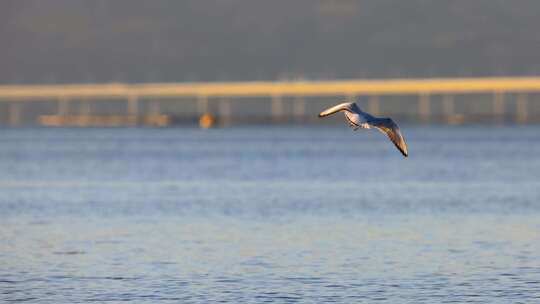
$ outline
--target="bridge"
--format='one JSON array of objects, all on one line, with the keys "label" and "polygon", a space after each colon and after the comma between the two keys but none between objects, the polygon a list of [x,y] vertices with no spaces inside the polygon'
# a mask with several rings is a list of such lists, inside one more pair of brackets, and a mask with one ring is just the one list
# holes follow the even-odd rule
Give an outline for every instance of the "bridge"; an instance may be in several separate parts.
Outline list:
[{"label": "bridge", "polygon": [[[526,122],[528,118],[528,94],[540,92],[540,77],[488,77],[486,78],[451,78],[405,79],[343,80],[258,81],[236,82],[176,83],[155,83],[133,84],[110,83],[106,84],[64,84],[42,85],[0,85],[0,103],[9,103],[8,118],[9,124],[17,126],[20,122],[20,103],[24,101],[46,101],[55,100],[57,104],[57,113],[53,115],[44,115],[39,122],[46,125],[76,124],[80,125],[121,124],[133,125],[142,124],[150,124],[163,125],[167,124],[167,117],[161,112],[158,101],[152,104],[150,113],[141,113],[139,106],[140,100],[145,99],[159,100],[164,98],[187,97],[196,98],[198,111],[201,115],[208,112],[208,98],[223,98],[217,116],[231,116],[230,107],[227,103],[228,98],[241,98],[246,101],[251,97],[269,97],[271,101],[271,116],[277,118],[284,116],[283,97],[295,97],[294,114],[300,116],[305,114],[305,97],[316,96],[343,96],[351,100],[359,96],[368,96],[368,111],[375,113],[379,112],[379,96],[392,95],[418,95],[417,112],[421,119],[427,119],[431,115],[430,96],[444,95],[443,106],[445,114],[451,116],[454,109],[454,96],[460,94],[492,94],[492,115],[501,116],[505,111],[505,94],[518,93],[515,113],[517,122]],[[75,101],[84,99],[85,103],[112,98],[126,100],[125,115],[102,117],[91,114],[88,106],[76,115],[68,115],[69,103]]]}]

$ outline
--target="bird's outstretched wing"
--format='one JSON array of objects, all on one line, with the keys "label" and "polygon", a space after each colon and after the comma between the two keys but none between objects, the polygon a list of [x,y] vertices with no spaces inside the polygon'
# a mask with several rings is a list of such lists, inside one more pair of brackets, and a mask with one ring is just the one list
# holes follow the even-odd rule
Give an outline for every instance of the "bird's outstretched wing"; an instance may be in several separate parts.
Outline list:
[{"label": "bird's outstretched wing", "polygon": [[329,108],[319,113],[318,117],[323,117],[342,111],[346,111],[352,113],[360,114],[360,111],[357,105],[353,102],[348,102],[350,103],[342,103]]},{"label": "bird's outstretched wing", "polygon": [[407,145],[402,135],[398,126],[392,119],[388,118],[376,118],[369,122],[369,123],[383,133],[387,135],[389,139],[393,142],[397,149],[407,158],[408,155]]}]

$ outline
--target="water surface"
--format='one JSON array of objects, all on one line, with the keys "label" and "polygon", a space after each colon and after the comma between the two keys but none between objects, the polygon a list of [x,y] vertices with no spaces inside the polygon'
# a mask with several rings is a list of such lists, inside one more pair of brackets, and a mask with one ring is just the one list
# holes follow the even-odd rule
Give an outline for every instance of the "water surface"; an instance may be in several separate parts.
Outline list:
[{"label": "water surface", "polygon": [[310,303],[317,302],[445,303],[456,302],[501,303],[534,303],[540,301],[540,127],[402,127],[409,145],[410,157],[405,159],[382,135],[374,131],[353,132],[344,127],[327,128],[267,127],[203,130],[186,128],[168,129],[5,129],[0,134],[0,300],[57,303],[104,301],[167,302],[171,303],[244,302]]}]

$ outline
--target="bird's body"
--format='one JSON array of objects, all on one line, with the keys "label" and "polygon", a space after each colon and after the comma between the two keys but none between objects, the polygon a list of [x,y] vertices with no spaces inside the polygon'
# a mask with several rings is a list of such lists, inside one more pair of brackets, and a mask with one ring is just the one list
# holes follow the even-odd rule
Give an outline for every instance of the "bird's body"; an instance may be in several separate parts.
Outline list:
[{"label": "bird's body", "polygon": [[369,129],[373,127],[385,134],[394,144],[399,151],[406,157],[408,156],[407,146],[399,128],[391,118],[381,118],[375,117],[368,113],[364,112],[353,102],[348,103],[342,103],[329,108],[323,111],[319,115],[319,117],[324,117],[338,112],[343,111],[346,118],[350,126],[356,130],[360,128]]}]

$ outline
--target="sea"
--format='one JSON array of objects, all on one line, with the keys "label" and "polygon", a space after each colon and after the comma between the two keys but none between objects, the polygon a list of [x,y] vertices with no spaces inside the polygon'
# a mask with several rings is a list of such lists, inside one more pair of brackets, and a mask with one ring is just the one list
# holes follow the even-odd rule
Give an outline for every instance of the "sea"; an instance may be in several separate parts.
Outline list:
[{"label": "sea", "polygon": [[344,125],[334,126],[242,126],[204,130],[190,127],[162,128],[5,128],[0,130],[0,302],[42,303],[130,302],[139,303],[540,303],[540,126],[480,125],[454,126],[408,125],[400,126],[409,146],[409,157],[404,158],[386,137],[375,130],[352,131]]}]

